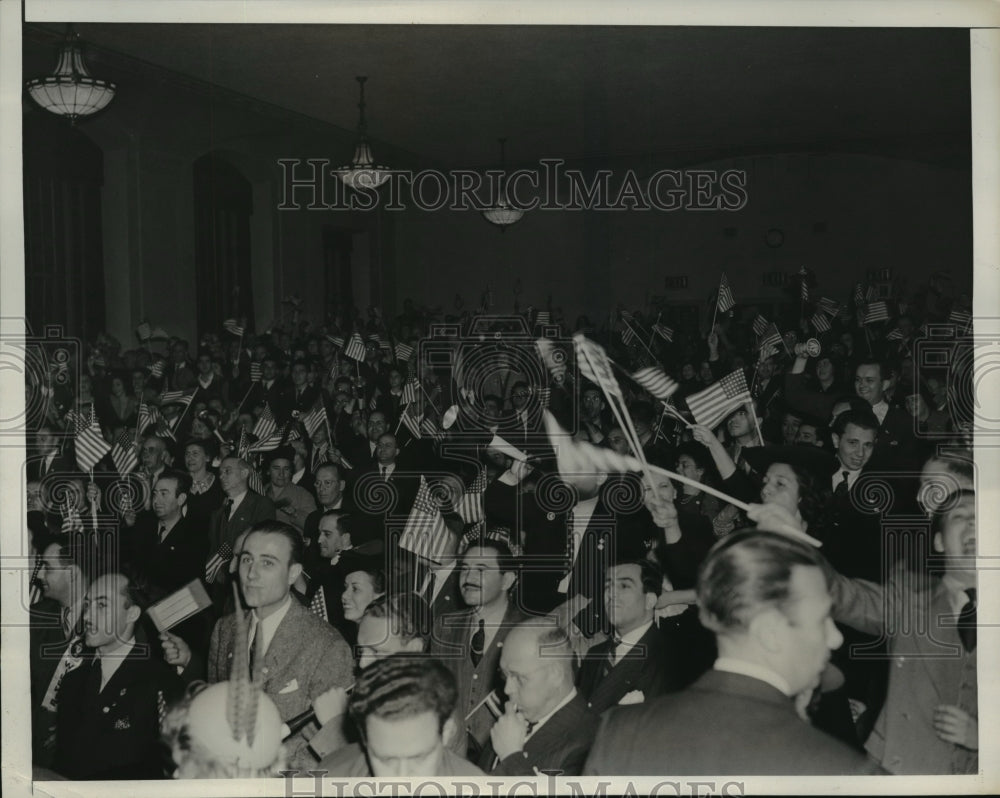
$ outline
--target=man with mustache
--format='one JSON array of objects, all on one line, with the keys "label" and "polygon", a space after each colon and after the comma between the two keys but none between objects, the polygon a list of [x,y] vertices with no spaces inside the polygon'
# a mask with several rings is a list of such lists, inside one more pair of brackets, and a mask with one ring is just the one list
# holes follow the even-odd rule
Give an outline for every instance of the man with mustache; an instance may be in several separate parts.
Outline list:
[{"label": "man with mustache", "polygon": [[470,609],[445,614],[435,619],[430,654],[443,662],[455,676],[458,686],[458,709],[465,721],[468,740],[468,759],[476,761],[490,733],[494,718],[484,701],[499,684],[499,660],[504,641],[510,629],[526,617],[509,595],[517,579],[516,562],[507,544],[495,538],[484,538],[470,545],[462,557],[459,582],[462,598]]}]

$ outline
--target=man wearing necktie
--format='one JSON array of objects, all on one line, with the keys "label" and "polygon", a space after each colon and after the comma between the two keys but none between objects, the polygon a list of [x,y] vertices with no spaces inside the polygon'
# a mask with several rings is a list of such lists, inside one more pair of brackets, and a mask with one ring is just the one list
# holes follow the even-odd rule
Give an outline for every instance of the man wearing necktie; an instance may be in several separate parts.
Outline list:
[{"label": "man wearing necktie", "polygon": [[648,560],[621,561],[608,569],[604,587],[605,608],[612,627],[611,639],[589,648],[581,666],[576,685],[593,711],[600,714],[613,705],[641,702],[682,686],[677,652],[668,650],[664,636],[654,621],[654,611],[663,587],[663,573],[656,564]]},{"label": "man wearing necktie", "polygon": [[468,738],[469,759],[473,760],[487,740],[493,718],[484,702],[498,685],[498,663],[505,639],[511,628],[525,617],[510,596],[517,578],[516,564],[509,547],[501,540],[487,538],[469,547],[461,558],[459,581],[462,598],[469,609],[434,617],[434,631],[431,639],[430,654],[439,659],[454,673],[458,687],[458,710],[464,719]]},{"label": "man wearing necktie", "polygon": [[137,622],[147,606],[145,595],[134,580],[121,573],[109,573],[96,579],[90,586],[84,609],[85,642],[95,655],[66,676],[58,692],[55,770],[70,779],[116,779],[163,778],[164,772],[160,733],[160,714],[163,707],[179,697],[183,687],[180,678],[160,657],[155,655]]},{"label": "man wearing necktie", "polygon": [[893,774],[970,774],[978,772],[978,720],[976,628],[977,575],[975,566],[976,546],[976,493],[966,489],[951,493],[931,516],[933,547],[943,563],[943,571],[915,573],[907,571],[905,562],[898,563],[884,585],[838,575],[833,585],[834,617],[847,625],[887,638],[890,661],[887,698],[866,745],[870,755]]},{"label": "man wearing necktie", "polygon": [[551,616],[524,621],[512,630],[506,640],[500,659],[508,699],[504,714],[499,717],[490,732],[490,740],[480,756],[479,765],[487,773],[504,776],[530,776],[542,771],[559,771],[565,776],[579,775],[596,732],[599,717],[587,708],[586,701],[577,692],[573,683],[574,654],[567,635]]}]

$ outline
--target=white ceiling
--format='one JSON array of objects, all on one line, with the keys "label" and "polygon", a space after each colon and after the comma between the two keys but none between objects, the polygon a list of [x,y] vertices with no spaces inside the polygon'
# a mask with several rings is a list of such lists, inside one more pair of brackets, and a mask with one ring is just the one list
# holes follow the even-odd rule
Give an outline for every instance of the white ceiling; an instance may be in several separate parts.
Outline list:
[{"label": "white ceiling", "polygon": [[[542,157],[581,158],[715,155],[787,149],[858,150],[967,163],[969,129],[968,34],[963,30],[626,27],[545,27],[206,25],[79,24],[76,29],[92,49],[92,72],[97,65],[138,59],[351,130],[357,125],[357,75],[366,75],[370,136],[440,164],[478,166],[497,161],[497,136],[508,136],[508,162],[533,162]],[[26,25],[25,37],[34,46],[61,34],[61,26]],[[129,91],[128,80],[120,80],[119,92]]]}]

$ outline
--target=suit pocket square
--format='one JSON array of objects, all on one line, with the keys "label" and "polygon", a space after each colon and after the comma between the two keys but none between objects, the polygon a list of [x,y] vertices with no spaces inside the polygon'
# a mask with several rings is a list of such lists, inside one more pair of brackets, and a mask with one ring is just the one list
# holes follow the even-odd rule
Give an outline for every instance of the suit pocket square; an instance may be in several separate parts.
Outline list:
[{"label": "suit pocket square", "polygon": [[286,694],[294,692],[298,690],[299,686],[297,682],[297,679],[293,679],[284,686],[279,692],[279,694]]},{"label": "suit pocket square", "polygon": [[625,694],[619,702],[619,705],[626,705],[642,703],[644,702],[644,693],[640,690],[634,690]]}]

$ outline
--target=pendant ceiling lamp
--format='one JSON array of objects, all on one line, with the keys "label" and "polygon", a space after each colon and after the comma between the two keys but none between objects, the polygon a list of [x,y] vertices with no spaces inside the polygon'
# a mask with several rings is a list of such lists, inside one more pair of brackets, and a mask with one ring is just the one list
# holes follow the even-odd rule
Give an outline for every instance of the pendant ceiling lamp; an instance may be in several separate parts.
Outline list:
[{"label": "pendant ceiling lamp", "polygon": [[356,79],[360,88],[358,138],[352,163],[335,170],[344,184],[352,188],[364,187],[369,188],[377,188],[387,181],[390,175],[390,170],[386,166],[375,165],[371,147],[367,134],[367,125],[365,115],[365,99],[364,90],[367,77],[359,75]]},{"label": "pendant ceiling lamp", "polygon": [[27,81],[26,86],[30,96],[39,106],[50,112],[67,118],[74,124],[79,119],[96,113],[108,105],[115,95],[116,87],[114,83],[92,77],[86,67],[83,57],[83,46],[70,24],[60,51],[55,73],[47,77]]}]

